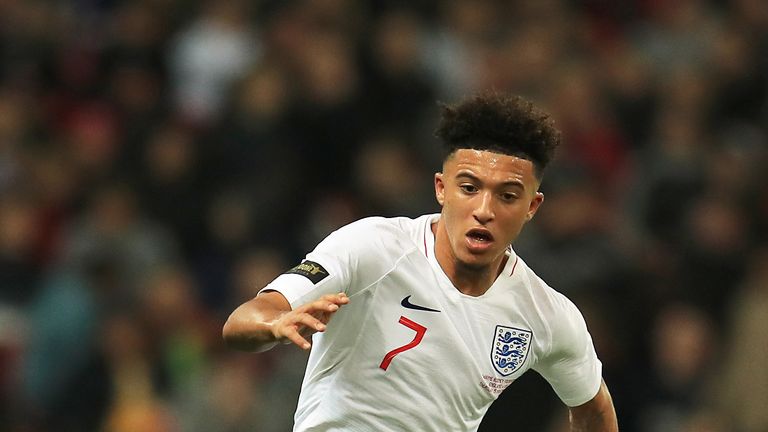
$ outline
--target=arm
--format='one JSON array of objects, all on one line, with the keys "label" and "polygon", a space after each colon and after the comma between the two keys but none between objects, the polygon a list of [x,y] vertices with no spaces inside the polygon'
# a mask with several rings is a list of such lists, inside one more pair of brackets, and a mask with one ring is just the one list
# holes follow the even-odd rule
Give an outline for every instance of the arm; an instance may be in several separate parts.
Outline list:
[{"label": "arm", "polygon": [[309,349],[311,345],[305,338],[318,331],[323,331],[333,314],[343,305],[349,303],[349,298],[343,293],[326,295],[317,300],[305,304],[292,310],[291,305],[283,295],[275,291],[266,291],[238,307],[230,316],[224,326],[222,334],[227,345],[238,350],[257,352],[269,350],[279,342],[295,344],[303,349]]},{"label": "arm", "polygon": [[603,380],[597,394],[593,399],[579,406],[569,408],[570,428],[572,432],[618,432],[618,424],[611,396],[604,381]]}]

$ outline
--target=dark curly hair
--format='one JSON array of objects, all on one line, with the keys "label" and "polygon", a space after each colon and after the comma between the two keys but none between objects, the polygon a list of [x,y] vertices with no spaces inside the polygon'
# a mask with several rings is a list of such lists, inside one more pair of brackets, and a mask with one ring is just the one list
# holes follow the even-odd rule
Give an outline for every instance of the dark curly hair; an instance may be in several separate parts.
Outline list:
[{"label": "dark curly hair", "polygon": [[521,97],[506,95],[494,92],[484,92],[453,105],[442,105],[441,120],[434,134],[443,141],[446,159],[458,149],[469,149],[484,150],[517,156],[531,161],[534,165],[536,177],[541,180],[544,169],[553,157],[555,149],[560,144],[560,134],[549,115],[535,107],[532,103]]}]

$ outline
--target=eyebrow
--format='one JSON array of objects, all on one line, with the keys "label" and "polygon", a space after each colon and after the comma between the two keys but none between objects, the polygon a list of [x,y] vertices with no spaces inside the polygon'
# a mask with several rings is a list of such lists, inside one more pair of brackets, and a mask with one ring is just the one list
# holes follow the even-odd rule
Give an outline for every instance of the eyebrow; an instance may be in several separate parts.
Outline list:
[{"label": "eyebrow", "polygon": [[[456,174],[456,178],[465,177],[475,182],[482,184],[482,180],[477,177],[471,173],[466,171],[460,171]],[[521,189],[525,190],[525,186],[523,182],[519,180],[511,180],[506,182],[501,183],[500,187],[517,187]]]}]

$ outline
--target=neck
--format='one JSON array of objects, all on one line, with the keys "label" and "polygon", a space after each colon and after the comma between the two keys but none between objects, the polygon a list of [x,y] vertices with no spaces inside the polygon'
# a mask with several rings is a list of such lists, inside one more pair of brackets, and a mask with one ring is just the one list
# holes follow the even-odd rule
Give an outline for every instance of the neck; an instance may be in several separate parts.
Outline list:
[{"label": "neck", "polygon": [[505,254],[494,260],[490,264],[481,266],[471,266],[459,261],[453,252],[442,219],[432,224],[431,228],[435,238],[435,256],[442,269],[452,283],[461,293],[471,296],[479,296],[484,294],[493,284],[505,265],[508,258]]}]

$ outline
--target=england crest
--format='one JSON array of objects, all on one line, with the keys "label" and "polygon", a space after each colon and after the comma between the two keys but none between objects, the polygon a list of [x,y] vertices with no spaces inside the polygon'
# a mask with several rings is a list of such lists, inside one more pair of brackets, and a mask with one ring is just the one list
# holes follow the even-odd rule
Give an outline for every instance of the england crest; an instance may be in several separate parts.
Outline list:
[{"label": "england crest", "polygon": [[507,376],[518,370],[523,364],[528,354],[532,338],[532,332],[529,330],[524,330],[505,326],[497,325],[496,327],[491,350],[491,361],[496,371],[503,376]]}]

